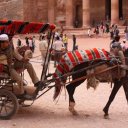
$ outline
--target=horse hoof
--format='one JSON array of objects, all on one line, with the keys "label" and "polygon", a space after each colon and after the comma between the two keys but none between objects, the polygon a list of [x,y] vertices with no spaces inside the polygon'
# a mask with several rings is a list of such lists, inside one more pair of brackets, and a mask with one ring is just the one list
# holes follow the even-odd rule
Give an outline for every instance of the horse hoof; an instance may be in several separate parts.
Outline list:
[{"label": "horse hoof", "polygon": [[[104,107],[103,112],[106,113],[109,111],[105,108]],[[104,114],[106,115],[108,114]]]},{"label": "horse hoof", "polygon": [[105,114],[104,117],[104,119],[110,119],[109,116],[109,114]]},{"label": "horse hoof", "polygon": [[73,111],[72,114],[73,116],[77,116],[79,114],[75,111]]},{"label": "horse hoof", "polygon": [[77,111],[70,109],[69,110],[72,114],[73,115],[75,116],[78,115]]}]

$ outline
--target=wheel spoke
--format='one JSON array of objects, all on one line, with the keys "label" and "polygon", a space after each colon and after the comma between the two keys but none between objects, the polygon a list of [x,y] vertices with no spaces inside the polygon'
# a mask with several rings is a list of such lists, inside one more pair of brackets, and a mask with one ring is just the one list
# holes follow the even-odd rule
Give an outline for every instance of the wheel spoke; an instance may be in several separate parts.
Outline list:
[{"label": "wheel spoke", "polygon": [[7,96],[2,96],[4,97],[0,97],[0,107],[1,105],[0,112],[3,116],[4,115],[9,114],[7,113],[13,109],[13,106],[14,108],[12,101],[11,103],[12,100]]},{"label": "wheel spoke", "polygon": [[4,107],[6,114],[8,114],[7,107],[6,109],[6,105],[5,103]]},{"label": "wheel spoke", "polygon": [[16,112],[18,108],[18,105],[17,100],[15,96],[15,95],[10,92],[6,90],[2,89],[1,91],[0,89],[0,119],[10,119]]},{"label": "wheel spoke", "polygon": [[11,111],[12,110],[14,106],[11,99],[9,98],[11,97],[6,96],[5,107],[6,114],[9,110]]},{"label": "wheel spoke", "polygon": [[11,109],[15,106],[14,105],[10,103],[7,103],[5,104],[7,108]]},{"label": "wheel spoke", "polygon": [[1,109],[0,107],[0,112],[1,114],[4,106],[3,105],[3,103],[4,101],[2,97],[0,98],[1,104],[0,102]]}]

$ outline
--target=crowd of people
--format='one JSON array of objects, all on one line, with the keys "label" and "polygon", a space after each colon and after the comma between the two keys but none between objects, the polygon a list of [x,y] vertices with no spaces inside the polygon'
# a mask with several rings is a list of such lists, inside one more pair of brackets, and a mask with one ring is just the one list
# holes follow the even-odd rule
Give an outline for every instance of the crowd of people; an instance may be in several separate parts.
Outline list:
[{"label": "crowd of people", "polygon": [[[59,60],[60,57],[67,51],[68,51],[68,42],[69,36],[68,38],[67,34],[60,32],[57,29],[54,34],[54,39],[52,49],[51,55],[52,53],[52,59],[53,57],[55,61],[56,60],[54,65],[56,66],[56,64]],[[111,26],[107,23],[101,22],[101,23],[97,25],[97,26],[93,28],[93,33],[97,35],[100,34],[102,38],[102,36],[105,32],[106,33],[110,34],[111,43],[115,42],[116,37],[120,36],[120,31],[117,25],[115,24],[111,25]],[[41,54],[42,63],[40,64],[43,66],[45,60],[45,56],[46,56],[49,43],[49,40],[48,33],[41,33],[39,37],[39,50]],[[27,46],[28,46],[33,53],[34,53],[36,45],[38,45],[35,42],[35,36],[31,37],[25,37],[26,45]],[[128,33],[128,27],[126,26],[124,30],[124,34],[123,41],[121,44],[123,50],[127,49]],[[76,43],[76,36],[74,33],[72,36],[72,50],[76,50],[78,49],[78,45]],[[88,37],[92,37],[92,28],[89,28],[88,31]],[[17,47],[21,47],[22,45],[22,43],[20,39],[18,39],[17,42]]]},{"label": "crowd of people", "polygon": [[128,26],[125,26],[125,27],[124,31],[121,27],[121,31],[119,28],[117,24],[114,24],[110,25],[109,23],[103,22],[101,22],[98,24],[93,28],[89,27],[91,28],[88,28],[87,33],[88,37],[92,38],[93,37],[97,37],[95,38],[100,37],[104,37],[104,35],[108,35],[106,36],[110,35],[110,39],[112,39],[116,36],[121,35],[119,34],[123,34],[126,36],[124,37],[128,42]]}]

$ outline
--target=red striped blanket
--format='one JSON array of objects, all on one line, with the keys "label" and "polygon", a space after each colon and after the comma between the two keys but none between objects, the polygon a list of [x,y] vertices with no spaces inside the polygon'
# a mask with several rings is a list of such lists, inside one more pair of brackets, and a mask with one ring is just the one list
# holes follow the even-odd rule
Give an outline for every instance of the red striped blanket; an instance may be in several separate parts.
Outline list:
[{"label": "red striped blanket", "polygon": [[68,52],[64,55],[62,57],[59,62],[59,63],[56,68],[54,75],[53,73],[53,78],[58,79],[54,82],[56,83],[56,87],[61,86],[60,82],[62,81],[61,76],[63,76],[65,74],[70,72],[75,66],[84,62],[88,62],[90,61],[99,59],[103,60],[107,60],[111,59],[109,57],[109,52],[108,52],[104,49],[96,48],[92,48],[94,49],[84,50],[77,50],[69,52]]}]

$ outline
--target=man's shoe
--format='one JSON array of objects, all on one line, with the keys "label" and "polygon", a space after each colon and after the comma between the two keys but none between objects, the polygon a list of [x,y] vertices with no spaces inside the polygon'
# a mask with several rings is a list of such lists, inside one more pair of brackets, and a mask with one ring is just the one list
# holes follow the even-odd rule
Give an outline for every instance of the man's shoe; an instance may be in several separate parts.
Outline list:
[{"label": "man's shoe", "polygon": [[32,100],[34,100],[35,96],[36,95],[30,95],[26,93],[26,90],[24,93],[17,96],[19,99]]},{"label": "man's shoe", "polygon": [[34,100],[34,96],[32,95],[25,94],[24,97],[24,99],[29,100]]}]

